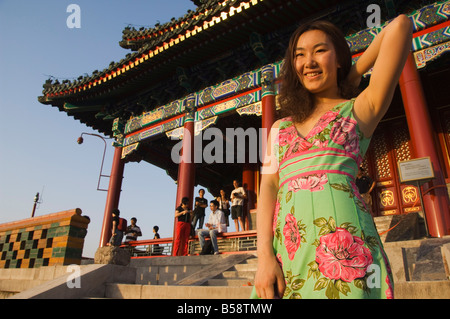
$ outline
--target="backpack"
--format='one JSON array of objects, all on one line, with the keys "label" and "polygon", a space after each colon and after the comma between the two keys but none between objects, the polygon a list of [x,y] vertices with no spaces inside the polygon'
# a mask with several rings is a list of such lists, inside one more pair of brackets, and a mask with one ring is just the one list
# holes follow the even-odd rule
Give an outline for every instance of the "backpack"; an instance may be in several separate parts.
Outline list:
[{"label": "backpack", "polygon": [[206,240],[205,243],[204,247],[203,247],[201,252],[200,255],[205,255],[214,254],[214,251],[211,240]]},{"label": "backpack", "polygon": [[125,231],[127,227],[127,220],[123,218],[120,218],[119,216],[119,222],[117,226],[117,229],[121,231]]}]

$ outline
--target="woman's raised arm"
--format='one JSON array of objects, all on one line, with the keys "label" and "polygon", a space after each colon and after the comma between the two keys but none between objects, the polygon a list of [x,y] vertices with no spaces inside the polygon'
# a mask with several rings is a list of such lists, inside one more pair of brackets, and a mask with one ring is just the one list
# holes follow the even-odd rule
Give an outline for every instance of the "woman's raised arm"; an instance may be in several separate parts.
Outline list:
[{"label": "woman's raised arm", "polygon": [[356,77],[361,77],[364,73],[373,68],[368,87],[356,98],[354,108],[354,113],[361,130],[367,138],[371,136],[379,122],[385,114],[392,100],[394,92],[412,45],[412,21],[405,15],[400,15],[392,21],[376,36],[374,40],[353,67],[349,75],[349,79],[355,81]]}]

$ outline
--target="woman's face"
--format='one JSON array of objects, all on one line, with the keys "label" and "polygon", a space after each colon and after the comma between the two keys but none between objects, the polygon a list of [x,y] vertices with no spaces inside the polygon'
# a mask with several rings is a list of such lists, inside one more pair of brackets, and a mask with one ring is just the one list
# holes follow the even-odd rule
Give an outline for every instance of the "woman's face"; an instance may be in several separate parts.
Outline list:
[{"label": "woman's face", "polygon": [[333,44],[327,35],[323,31],[317,30],[311,30],[303,33],[299,38],[296,45],[294,53],[294,63],[296,71],[300,81],[307,90],[314,94],[335,94],[338,92],[337,79],[337,72],[338,66],[336,52]]}]

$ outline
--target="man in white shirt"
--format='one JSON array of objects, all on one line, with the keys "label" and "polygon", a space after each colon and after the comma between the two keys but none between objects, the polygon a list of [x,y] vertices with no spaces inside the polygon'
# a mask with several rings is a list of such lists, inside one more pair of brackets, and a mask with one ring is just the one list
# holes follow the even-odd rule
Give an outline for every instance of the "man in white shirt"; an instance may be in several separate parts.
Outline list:
[{"label": "man in white shirt", "polygon": [[226,222],[224,214],[221,210],[218,209],[219,205],[218,200],[212,200],[210,203],[211,214],[209,216],[208,222],[204,225],[209,229],[202,229],[198,230],[198,235],[200,242],[201,247],[203,248],[205,244],[205,236],[209,236],[211,238],[211,242],[214,250],[214,255],[219,254],[219,251],[217,241],[217,234],[222,233],[227,231]]},{"label": "man in white shirt", "polygon": [[232,218],[234,221],[236,229],[236,231],[239,231],[239,224],[240,224],[243,231],[245,230],[245,229],[243,221],[243,207],[244,201],[247,197],[246,193],[244,189],[244,188],[239,186],[239,182],[236,180],[234,180],[232,185],[236,188],[231,192],[231,196],[230,198],[232,202],[231,213]]}]

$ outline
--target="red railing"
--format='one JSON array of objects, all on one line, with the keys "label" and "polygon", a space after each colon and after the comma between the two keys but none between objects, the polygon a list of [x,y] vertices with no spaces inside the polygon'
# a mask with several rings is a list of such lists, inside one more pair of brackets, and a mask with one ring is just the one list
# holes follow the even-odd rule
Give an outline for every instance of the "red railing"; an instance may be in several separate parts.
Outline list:
[{"label": "red railing", "polygon": [[[172,255],[172,247],[173,239],[171,236],[170,238],[154,239],[131,241],[121,246],[122,247],[131,249],[132,258],[167,257]],[[221,233],[217,238],[220,252],[225,253],[235,253],[247,251],[256,251],[256,237],[257,233],[256,230],[248,230],[250,231],[232,232]],[[199,237],[195,236],[189,239],[189,255],[197,255],[201,250],[198,238]]]},{"label": "red railing", "polygon": [[171,238],[154,239],[131,241],[120,246],[126,248],[130,248],[132,258],[145,257],[167,257],[172,255],[172,245],[173,239]]}]

